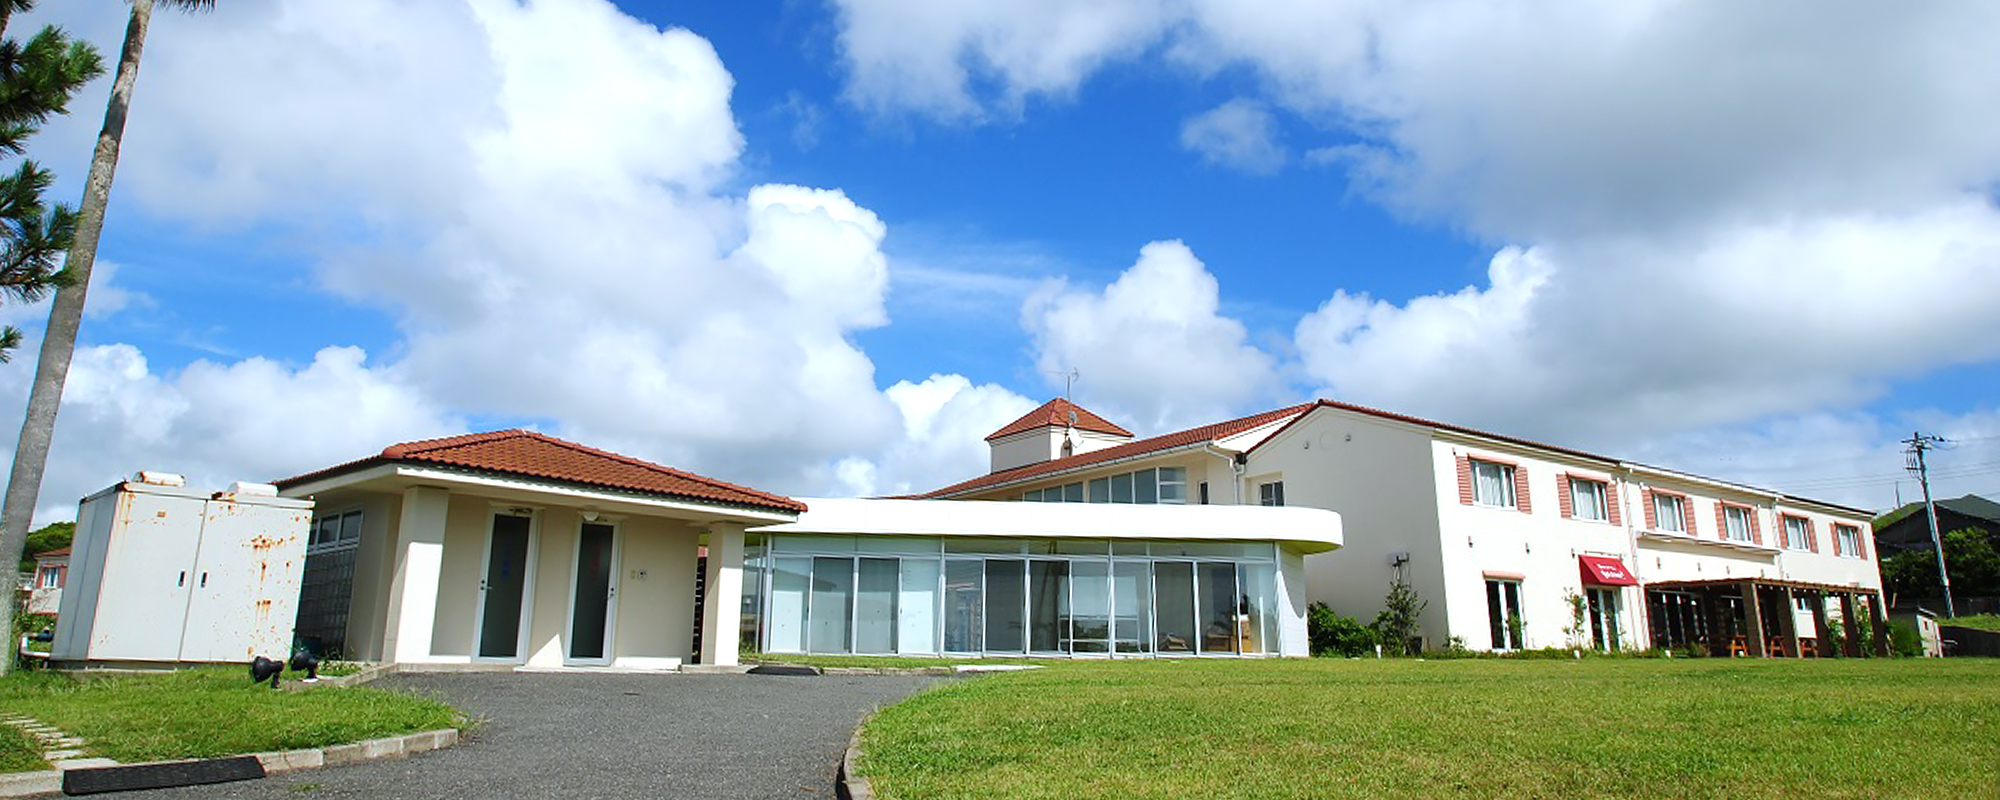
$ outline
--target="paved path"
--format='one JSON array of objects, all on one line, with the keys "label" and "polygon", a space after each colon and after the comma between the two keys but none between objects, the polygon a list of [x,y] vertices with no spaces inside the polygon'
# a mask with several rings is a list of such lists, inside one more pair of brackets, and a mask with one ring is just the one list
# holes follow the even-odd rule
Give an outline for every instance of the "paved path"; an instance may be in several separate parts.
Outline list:
[{"label": "paved path", "polygon": [[483,673],[390,676],[375,686],[432,694],[486,721],[457,747],[407,758],[277,774],[260,781],[135,793],[121,796],[156,798],[591,798],[832,798],[835,768],[856,723],[869,710],[901,699],[938,678],[890,676],[610,675]]}]

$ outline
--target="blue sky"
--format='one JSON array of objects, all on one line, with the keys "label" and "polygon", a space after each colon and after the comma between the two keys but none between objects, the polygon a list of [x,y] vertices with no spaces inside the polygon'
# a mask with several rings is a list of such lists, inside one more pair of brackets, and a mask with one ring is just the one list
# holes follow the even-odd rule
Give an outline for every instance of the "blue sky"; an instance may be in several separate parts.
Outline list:
[{"label": "blue sky", "polygon": [[[1057,373],[1078,369],[1077,400],[1145,434],[1323,395],[1874,508],[1894,501],[1901,438],[1918,427],[1962,442],[1939,458],[1941,494],[2000,490],[2000,211],[1993,11],[1975,2],[1886,11],[1864,3],[1645,2],[1595,10],[1555,4],[982,3],[846,0],[696,4],[598,0],[282,2],[162,17],[147,53],[89,318],[42,505],[45,518],[66,515],[74,498],[138,467],[176,469],[209,481],[274,478],[364,455],[394,441],[518,424],[792,494],[886,493],[934,488],[984,470],[982,435],[1062,389]],[[32,146],[76,196],[107,86],[100,82]],[[37,12],[115,53],[123,3],[81,0]],[[0,391],[19,407],[34,342],[0,372]],[[39,307],[3,311],[32,333]]]}]

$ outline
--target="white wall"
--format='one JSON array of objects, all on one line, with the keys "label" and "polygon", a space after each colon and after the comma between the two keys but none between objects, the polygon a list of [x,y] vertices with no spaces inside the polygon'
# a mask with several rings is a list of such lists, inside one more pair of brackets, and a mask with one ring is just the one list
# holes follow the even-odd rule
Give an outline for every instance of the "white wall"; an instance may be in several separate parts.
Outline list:
[{"label": "white wall", "polygon": [[1256,484],[1270,480],[1283,480],[1287,505],[1328,509],[1341,513],[1344,541],[1342,549],[1306,557],[1307,592],[1311,601],[1326,603],[1338,613],[1369,622],[1380,612],[1392,578],[1391,553],[1409,552],[1408,575],[1412,587],[1432,603],[1423,617],[1423,634],[1433,643],[1443,640],[1443,586],[1435,499],[1429,490],[1428,436],[1408,426],[1329,408],[1320,408],[1269,438],[1252,452],[1246,465],[1245,504],[1257,503]]}]

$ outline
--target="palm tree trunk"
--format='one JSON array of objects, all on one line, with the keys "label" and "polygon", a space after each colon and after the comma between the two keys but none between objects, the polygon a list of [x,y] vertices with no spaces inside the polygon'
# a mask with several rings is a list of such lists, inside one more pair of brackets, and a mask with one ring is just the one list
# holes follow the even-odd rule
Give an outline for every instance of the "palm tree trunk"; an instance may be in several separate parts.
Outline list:
[{"label": "palm tree trunk", "polygon": [[41,348],[36,377],[31,391],[0,516],[0,586],[9,605],[7,654],[0,658],[0,676],[10,671],[15,660],[11,609],[19,588],[18,566],[38,498],[66,378],[76,344],[90,278],[103,225],[119,151],[154,0],[133,0],[119,65],[87,179],[74,239],[65,264],[66,282],[55,291]]}]

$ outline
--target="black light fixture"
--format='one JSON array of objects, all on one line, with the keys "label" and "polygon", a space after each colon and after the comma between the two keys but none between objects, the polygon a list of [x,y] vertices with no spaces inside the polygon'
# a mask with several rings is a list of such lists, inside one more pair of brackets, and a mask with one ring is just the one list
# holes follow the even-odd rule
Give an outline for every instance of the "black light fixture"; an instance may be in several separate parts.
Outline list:
[{"label": "black light fixture", "polygon": [[304,671],[308,674],[303,680],[308,683],[318,682],[317,669],[320,663],[320,659],[308,650],[302,648],[294,652],[290,660],[290,668],[294,671]]},{"label": "black light fixture", "polygon": [[250,664],[250,674],[254,683],[261,683],[268,680],[272,688],[278,688],[280,675],[284,668],[284,663],[261,656],[256,656]]}]

